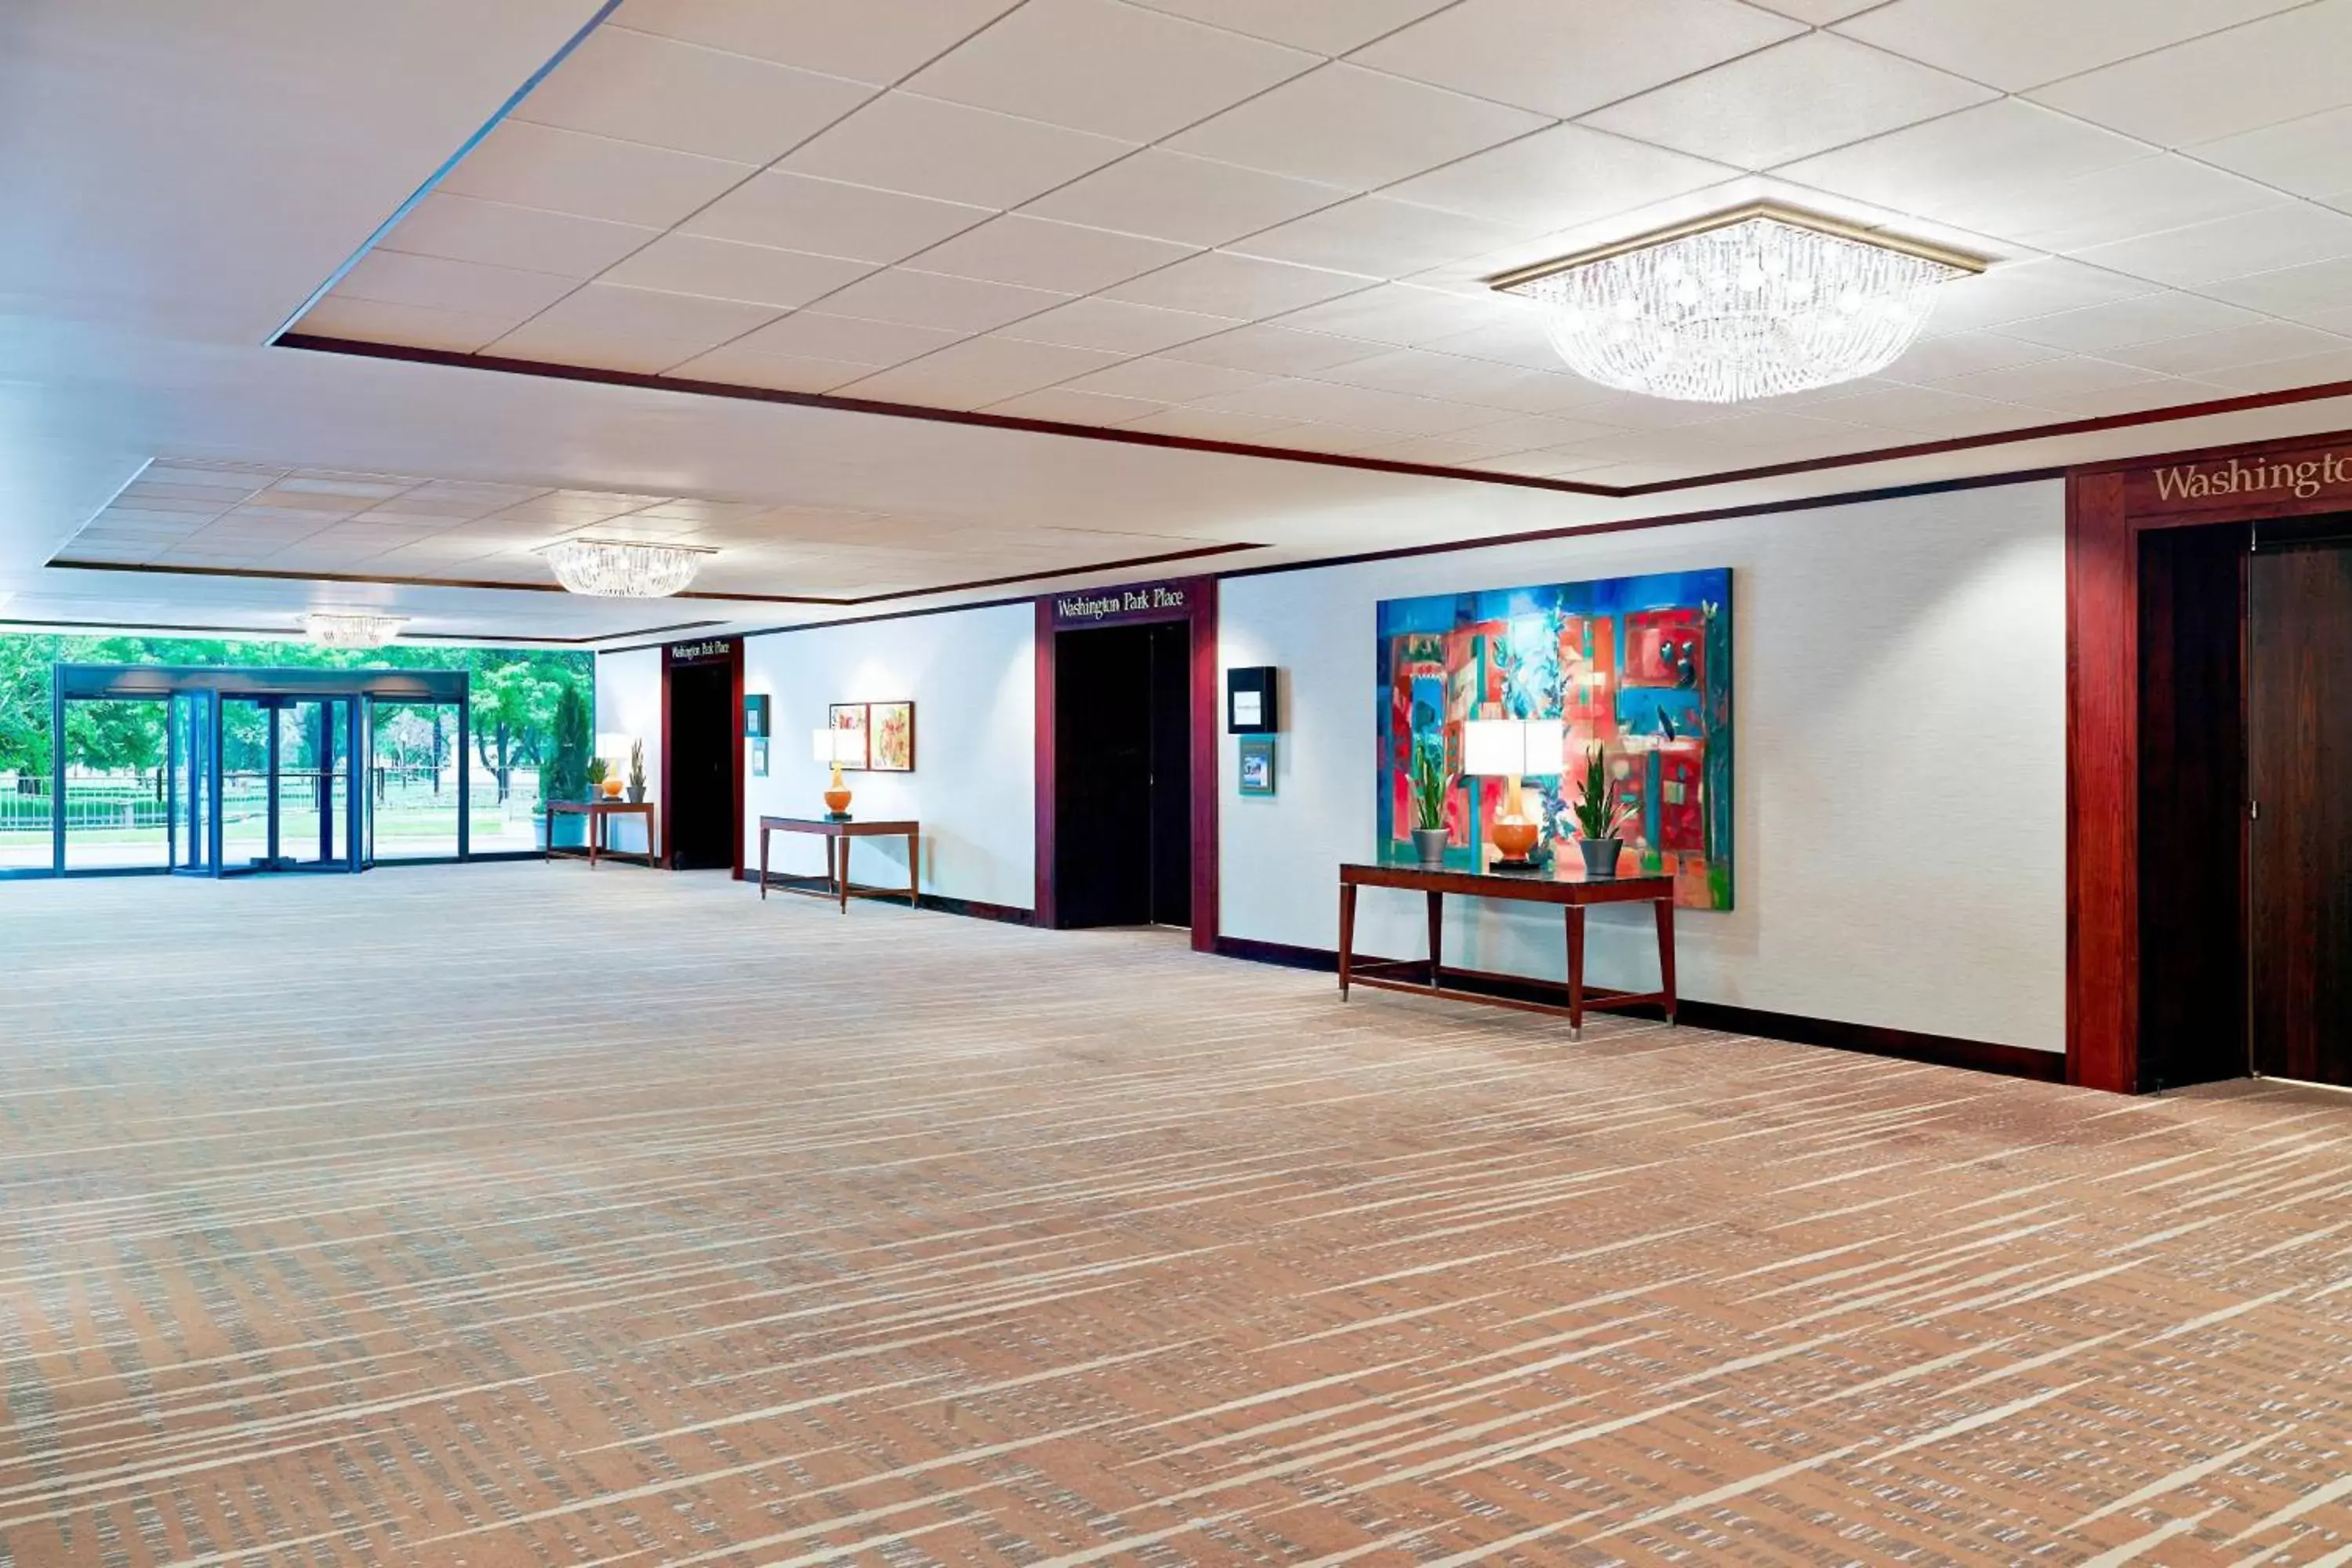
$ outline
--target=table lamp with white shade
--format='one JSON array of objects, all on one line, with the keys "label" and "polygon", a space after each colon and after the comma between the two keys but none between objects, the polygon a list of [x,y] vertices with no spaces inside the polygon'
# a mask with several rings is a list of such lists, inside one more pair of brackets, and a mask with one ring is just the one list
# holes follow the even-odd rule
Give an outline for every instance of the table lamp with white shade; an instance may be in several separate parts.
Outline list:
[{"label": "table lamp with white shade", "polygon": [[1564,726],[1561,721],[1473,719],[1465,723],[1465,773],[1506,779],[1506,796],[1493,824],[1493,840],[1501,856],[1495,867],[1504,869],[1528,869],[1534,866],[1530,857],[1541,838],[1540,814],[1529,814],[1520,790],[1523,776],[1558,776],[1563,766]]},{"label": "table lamp with white shade", "polygon": [[848,821],[852,794],[844,782],[841,770],[845,763],[862,764],[866,760],[866,737],[862,731],[828,728],[813,731],[813,759],[831,765],[830,784],[823,795],[832,820]]}]

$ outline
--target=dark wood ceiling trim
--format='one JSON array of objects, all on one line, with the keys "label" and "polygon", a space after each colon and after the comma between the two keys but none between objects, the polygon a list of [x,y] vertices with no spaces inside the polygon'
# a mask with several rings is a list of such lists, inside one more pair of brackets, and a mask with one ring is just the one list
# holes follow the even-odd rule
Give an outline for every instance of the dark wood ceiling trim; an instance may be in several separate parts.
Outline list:
[{"label": "dark wood ceiling trim", "polygon": [[843,396],[751,387],[730,384],[342,339],[289,331],[273,340],[278,347],[576,382],[1070,437],[1614,499],[1622,499],[1880,463],[2352,395],[2351,380],[1907,444],[1627,486],[1617,486],[1159,434]]},{"label": "dark wood ceiling trim", "polygon": [[[835,597],[688,590],[669,597],[680,601],[786,605],[846,608],[1109,571],[1124,571],[1265,548],[1255,542],[1240,542],[1204,545],[1176,551],[865,595]],[[569,592],[557,584],[546,583],[385,575],[248,567],[225,567],[89,561],[60,556],[46,563],[52,569],[252,580],[555,594]]]},{"label": "dark wood ceiling trim", "polygon": [[[64,630],[114,635],[154,633],[215,637],[249,637],[278,640],[299,640],[301,634],[282,626],[255,626],[110,621],[97,622],[56,618],[0,618],[0,628],[22,628],[27,632]],[[522,634],[491,635],[422,632],[402,633],[398,640],[404,642],[438,642],[500,647],[564,647],[596,652],[594,645],[618,638],[651,637],[724,625],[717,621],[698,621],[575,637]]]}]

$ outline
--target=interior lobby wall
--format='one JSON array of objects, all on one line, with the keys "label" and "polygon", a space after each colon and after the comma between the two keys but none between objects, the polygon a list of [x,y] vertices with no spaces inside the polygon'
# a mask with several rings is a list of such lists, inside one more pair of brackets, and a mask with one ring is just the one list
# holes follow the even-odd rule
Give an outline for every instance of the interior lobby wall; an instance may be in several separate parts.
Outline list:
[{"label": "interior lobby wall", "polygon": [[[915,704],[915,770],[911,773],[847,772],[854,815],[863,819],[918,819],[922,830],[921,888],[926,893],[1027,910],[1034,899],[1034,612],[1024,603],[751,637],[745,642],[745,692],[772,697],[770,776],[747,778],[746,865],[757,867],[759,816],[821,816],[828,769],[813,759],[810,740],[834,703],[912,700]],[[903,843],[877,838],[853,844],[852,879],[890,887],[905,886]],[[814,838],[779,834],[771,847],[774,870],[818,874],[824,855]]]},{"label": "interior lobby wall", "polygon": [[[622,734],[643,742],[648,799],[656,802],[658,816],[662,740],[662,655],[658,647],[615,653],[599,653],[596,658],[593,731],[597,736]],[[646,831],[643,822],[621,816],[609,824],[614,848],[625,852],[643,852]]]},{"label": "interior lobby wall", "polygon": [[[1734,569],[1736,901],[1730,911],[1677,910],[1679,987],[1691,999],[2059,1052],[2065,1047],[2064,487],[2054,479],[1293,573],[1233,577],[1221,583],[1221,665],[1278,667],[1282,682],[1275,796],[1239,796],[1234,738],[1220,735],[1223,935],[1325,950],[1337,945],[1336,864],[1370,857],[1375,831],[1375,604],[1388,598],[1721,566]],[[1499,903],[1452,900],[1446,937],[1449,964],[1558,980],[1566,969],[1559,916]],[[1588,956],[1594,984],[1649,990],[1656,981],[1649,911],[1595,910]],[[1361,898],[1359,952],[1410,959],[1426,952],[1421,900],[1373,889]]]}]

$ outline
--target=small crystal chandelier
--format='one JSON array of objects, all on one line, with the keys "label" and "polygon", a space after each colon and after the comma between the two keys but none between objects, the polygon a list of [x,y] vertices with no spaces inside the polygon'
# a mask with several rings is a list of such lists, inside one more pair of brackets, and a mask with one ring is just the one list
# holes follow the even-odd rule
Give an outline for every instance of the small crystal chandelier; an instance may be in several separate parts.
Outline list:
[{"label": "small crystal chandelier", "polygon": [[706,556],[714,552],[709,549],[664,543],[567,539],[546,548],[547,558],[561,584],[572,593],[605,597],[657,598],[678,594],[691,584]]},{"label": "small crystal chandelier", "polygon": [[370,612],[334,611],[309,613],[304,618],[310,639],[320,646],[335,648],[376,648],[393,640],[406,623],[406,617]]},{"label": "small crystal chandelier", "polygon": [[1495,278],[1490,286],[1547,306],[1551,342],[1573,371],[1604,385],[1665,398],[1725,404],[1782,395],[1866,376],[1890,364],[1910,346],[1929,315],[1937,285],[1985,269],[1983,259],[1858,228],[1770,204],[1754,204],[1660,232]]}]

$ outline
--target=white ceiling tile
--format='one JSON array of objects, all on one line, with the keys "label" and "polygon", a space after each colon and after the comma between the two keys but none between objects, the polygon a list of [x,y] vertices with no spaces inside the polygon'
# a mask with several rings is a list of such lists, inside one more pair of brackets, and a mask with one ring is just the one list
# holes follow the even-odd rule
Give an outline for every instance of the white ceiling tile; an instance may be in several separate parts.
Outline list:
[{"label": "white ceiling tile", "polygon": [[1234,319],[1156,308],[1098,297],[1080,299],[1028,318],[1003,330],[1005,336],[1122,353],[1145,354],[1212,335],[1242,324]]},{"label": "white ceiling tile", "polygon": [[876,90],[872,86],[622,28],[599,27],[516,109],[515,119],[757,165],[774,159],[866,101]]},{"label": "white ceiling tile", "polygon": [[967,332],[986,331],[1068,300],[1068,294],[898,268],[869,275],[825,300],[826,312]]},{"label": "white ceiling tile", "polygon": [[2337,258],[2234,279],[2205,286],[2201,293],[2276,317],[2326,326],[2320,313],[2339,310],[2352,295],[2352,258]]},{"label": "white ceiling tile", "polygon": [[1127,423],[1123,428],[1192,439],[1260,445],[1276,439],[1282,432],[1299,426],[1298,421],[1244,415],[1218,413],[1202,409],[1178,407]]},{"label": "white ceiling tile", "polygon": [[761,305],[591,282],[490,346],[488,353],[506,357],[584,363],[632,371],[660,371],[759,327],[778,312]]},{"label": "white ceiling tile", "polygon": [[2011,243],[2041,250],[2063,253],[2278,205],[2283,199],[2274,190],[2176,153],[2161,153],[2076,177],[2043,182],[2029,178],[1969,195],[1962,205],[1971,225]]},{"label": "white ceiling tile", "polygon": [[1367,341],[1261,324],[1255,324],[1166,350],[1169,358],[1273,375],[1300,375],[1384,352],[1384,345]]},{"label": "white ceiling tile", "polygon": [[897,262],[987,219],[995,210],[772,170],[761,172],[682,224],[686,233],[884,264]]},{"label": "white ceiling tile", "polygon": [[948,347],[922,359],[876,373],[843,389],[845,395],[970,409],[1065,381],[1113,363],[1113,356],[1087,350],[980,336]]},{"label": "white ceiling tile", "polygon": [[2038,88],[2033,99],[2164,147],[2189,146],[2343,106],[2352,95],[2344,63],[2352,58],[2352,5],[2340,0],[2323,0]]},{"label": "white ceiling tile", "polygon": [[1390,278],[1401,277],[1466,257],[1475,257],[1538,231],[1537,225],[1508,225],[1376,196],[1360,197],[1234,243],[1229,248],[1240,253]]},{"label": "white ceiling tile", "polygon": [[2044,0],[1892,0],[1842,24],[1838,31],[2013,93],[2162,47],[2294,5],[2302,0],[2069,0],[2054,6]]},{"label": "white ceiling tile", "polygon": [[1420,346],[1434,352],[1490,362],[1540,373],[1556,373],[1564,370],[1564,363],[1539,314],[1531,314],[1525,319],[1505,321],[1428,341]]},{"label": "white ceiling tile", "polygon": [[2052,395],[2035,405],[2066,419],[2089,418],[2160,409],[2177,408],[2232,395],[2229,389],[2192,380],[2163,377],[2121,386]]},{"label": "white ceiling tile", "polygon": [[1885,4],[1886,0],[1750,0],[1763,8],[1813,26],[1827,26],[1875,5]]},{"label": "white ceiling tile", "polygon": [[2215,372],[2309,355],[2352,351],[2352,341],[2313,328],[2275,321],[2263,321],[2189,336],[2107,351],[2110,358],[2158,374],[2202,378]]},{"label": "white ceiling tile", "polygon": [[1025,210],[1037,216],[1202,246],[1216,246],[1347,199],[1347,189],[1150,147],[1039,197]]},{"label": "white ceiling tile", "polygon": [[[1308,378],[1447,400],[1525,414],[1543,414],[1591,401],[1594,384],[1560,370],[1556,357],[1552,373],[1419,348],[1393,349],[1306,374]],[[1556,445],[1575,437],[1563,434],[1524,445]]]},{"label": "white ceiling tile", "polygon": [[817,300],[872,271],[871,264],[674,232],[656,240],[604,274],[604,282],[792,308]]},{"label": "white ceiling tile", "polygon": [[1129,142],[896,91],[881,97],[793,153],[782,165],[790,172],[996,208],[1012,208],[1131,151]]},{"label": "white ceiling tile", "polygon": [[2352,106],[2311,115],[2197,145],[2191,150],[2195,157],[2294,194],[2314,198],[2333,198],[2352,186]]},{"label": "white ceiling tile", "polygon": [[1333,63],[1294,79],[1172,138],[1170,148],[1242,165],[1361,190],[1390,184],[1540,128],[1542,117],[1346,64]]},{"label": "white ceiling tile", "polygon": [[1648,0],[1636,6],[1616,0],[1465,0],[1366,47],[1353,58],[1360,63],[1436,85],[1561,117],[1576,116],[1786,38],[1804,30],[1790,19],[1728,0]]},{"label": "white ceiling tile", "polygon": [[1266,443],[1286,449],[1337,455],[1360,455],[1379,447],[1394,443],[1398,437],[1397,431],[1342,425],[1325,421],[1303,421],[1289,425]]},{"label": "white ceiling tile", "polygon": [[873,374],[876,367],[849,362],[757,352],[740,340],[671,367],[667,374],[677,377],[783,391],[823,394]]},{"label": "white ceiling tile", "polygon": [[1831,34],[1811,32],[1599,110],[1582,123],[1745,170],[1765,170],[1980,103],[1997,96],[1991,89]]},{"label": "white ceiling tile", "polygon": [[2016,184],[2024,171],[2039,184],[2143,160],[2151,151],[2141,142],[2019,100],[2000,100],[1789,165],[1777,172],[1790,181],[1883,205],[1892,211],[1933,214],[1971,228],[1984,226],[1971,216],[1976,205]]},{"label": "white ceiling tile", "polygon": [[404,216],[379,248],[581,278],[590,277],[656,237],[662,231],[435,191]]},{"label": "white ceiling tile", "polygon": [[629,0],[606,26],[632,27],[793,66],[878,84],[893,83],[1011,9],[1019,0]]},{"label": "white ceiling tile", "polygon": [[1828,418],[1933,437],[1982,434],[2023,427],[2042,418],[2036,411],[2017,405],[1936,388],[1873,384],[1847,396],[1808,405],[1811,409]]},{"label": "white ceiling tile", "polygon": [[879,368],[898,363],[943,348],[963,335],[954,331],[862,319],[814,310],[797,310],[752,332],[735,344],[748,353],[785,358],[841,362]]},{"label": "white ceiling tile", "polygon": [[363,255],[337,283],[336,292],[343,296],[448,311],[488,315],[527,314],[545,308],[578,286],[576,279],[548,274],[380,249]]},{"label": "white ceiling tile", "polygon": [[1064,387],[1049,387],[984,406],[984,412],[1004,416],[1103,426],[1118,426],[1166,410],[1167,405],[1141,399],[1108,396]]},{"label": "white ceiling tile", "polygon": [[1976,329],[2131,299],[2157,291],[2150,283],[2064,258],[2047,258],[1998,266],[1987,272],[1938,286],[1927,330],[1937,334]]},{"label": "white ceiling tile", "polygon": [[2297,202],[2076,252],[2081,261],[2180,288],[2195,288],[2225,279],[2352,254],[2352,216]]},{"label": "white ceiling tile", "polygon": [[1602,440],[1615,433],[1613,429],[1595,423],[1532,416],[1523,416],[1469,427],[1443,437],[1422,438],[1444,441],[1454,450],[1452,460],[1464,462],[1567,445],[1570,443]]},{"label": "white ceiling tile", "polygon": [[1492,412],[1480,407],[1337,384],[1294,378],[1276,378],[1245,389],[1200,400],[1202,406],[1223,411],[1306,419],[1417,435],[1442,435],[1492,422]]},{"label": "white ceiling tile", "polygon": [[1367,278],[1212,250],[1109,289],[1111,297],[1138,303],[1248,319],[1271,315],[1364,289],[1373,281]]},{"label": "white ceiling tile", "polygon": [[994,217],[919,255],[913,264],[925,270],[1077,293],[1090,293],[1183,258],[1194,249],[1181,244],[1016,214]]},{"label": "white ceiling tile", "polygon": [[1408,347],[1422,346],[1433,340],[1516,319],[1532,312],[1525,301],[1494,294],[1461,294],[1397,284],[1387,284],[1296,311],[1283,319],[1283,326]]},{"label": "white ceiling tile", "polygon": [[1918,340],[1881,375],[1889,379],[1912,384],[1934,383],[1948,377],[2033,363],[2060,356],[2063,351],[1987,331],[1963,331]]},{"label": "white ceiling tile", "polygon": [[1318,56],[1112,0],[1028,0],[1027,4],[908,79],[907,89],[928,96],[1141,142],[1154,142],[1318,65]]},{"label": "white ceiling tile", "polygon": [[1937,384],[1943,390],[2037,407],[2049,407],[2056,400],[2139,385],[2158,378],[2138,368],[2088,357],[2070,356],[1955,376]]},{"label": "white ceiling tile", "polygon": [[1169,404],[1189,404],[1200,399],[1238,392],[1267,379],[1256,372],[1190,363],[1171,358],[1141,357],[1100,369],[1071,383],[1072,389],[1104,395],[1154,400]]},{"label": "white ceiling tile", "polygon": [[2343,348],[2317,353],[2204,372],[2200,378],[2241,394],[2336,384],[2352,380],[2352,342]]},{"label": "white ceiling tile", "polygon": [[453,194],[666,229],[754,172],[751,165],[557,129],[510,119],[497,126],[444,180],[438,189]]},{"label": "white ceiling tile", "polygon": [[1559,125],[1471,156],[1386,188],[1384,196],[1541,229],[1565,228],[1696,190],[1731,177],[1736,170],[1579,125]]},{"label": "white ceiling tile", "polygon": [[2077,353],[2091,353],[2251,323],[2256,319],[2251,312],[2192,294],[2167,291],[2002,324],[2000,334]]},{"label": "white ceiling tile", "polygon": [[1284,0],[1279,4],[1267,4],[1265,0],[1133,0],[1134,4],[1328,56],[1344,54],[1448,4],[1453,0]]}]

